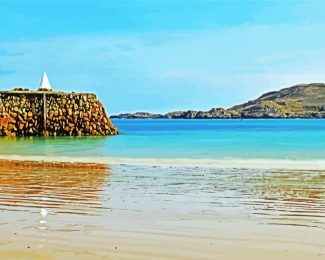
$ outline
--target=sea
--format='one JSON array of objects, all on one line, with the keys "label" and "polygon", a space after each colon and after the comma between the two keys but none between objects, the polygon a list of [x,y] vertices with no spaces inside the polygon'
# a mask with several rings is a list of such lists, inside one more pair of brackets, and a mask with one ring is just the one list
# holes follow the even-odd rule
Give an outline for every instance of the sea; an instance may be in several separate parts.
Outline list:
[{"label": "sea", "polygon": [[258,164],[262,167],[275,167],[274,163],[281,162],[283,167],[298,167],[303,162],[306,167],[323,167],[325,160],[325,120],[303,119],[269,119],[221,120],[148,119],[118,119],[112,121],[119,129],[121,134],[117,136],[93,137],[28,137],[14,139],[6,138],[0,138],[0,159],[30,159],[110,163],[122,163],[182,165],[246,167],[253,164]]},{"label": "sea", "polygon": [[254,256],[258,250],[277,252],[277,256],[306,256],[300,259],[319,259],[325,255],[325,120],[302,119],[186,120],[170,119],[140,120],[114,119],[113,123],[119,128],[121,134],[116,136],[94,137],[48,137],[0,138],[0,258],[16,258],[27,253],[33,258],[78,259],[116,259],[220,259],[239,250],[251,249]]}]

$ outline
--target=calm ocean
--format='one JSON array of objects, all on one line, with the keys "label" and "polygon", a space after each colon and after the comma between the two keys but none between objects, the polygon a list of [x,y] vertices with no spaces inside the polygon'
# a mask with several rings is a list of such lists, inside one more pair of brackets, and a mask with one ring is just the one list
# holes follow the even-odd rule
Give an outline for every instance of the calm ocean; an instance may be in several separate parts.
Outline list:
[{"label": "calm ocean", "polygon": [[119,128],[122,134],[118,136],[100,137],[85,137],[19,138],[15,139],[7,138],[0,138],[0,158],[17,158],[38,157],[49,160],[60,158],[66,160],[85,160],[99,162],[110,162],[115,159],[123,162],[122,158],[136,160],[152,160],[163,159],[171,162],[178,159],[194,161],[207,160],[211,161],[234,160],[271,160],[307,161],[312,160],[325,161],[325,120],[281,120],[274,119],[242,120],[112,120]]},{"label": "calm ocean", "polygon": [[[104,164],[19,163],[1,162],[0,173],[0,234],[1,249],[11,253],[14,247],[27,252],[50,254],[56,259],[79,258],[85,254],[85,258],[114,258],[113,253],[132,259],[141,252],[146,256],[169,259],[175,254],[177,258],[210,259],[202,256],[202,252],[211,252],[212,260],[227,248],[265,248],[270,252],[275,248],[285,256],[290,252],[300,253],[298,249],[314,252],[315,258],[305,257],[300,259],[320,259],[324,256],[325,220],[325,120],[220,120],[113,120],[123,134],[119,136],[103,137],[0,138],[0,159],[35,160],[89,162],[99,162]],[[244,259],[255,259],[255,255]]]}]

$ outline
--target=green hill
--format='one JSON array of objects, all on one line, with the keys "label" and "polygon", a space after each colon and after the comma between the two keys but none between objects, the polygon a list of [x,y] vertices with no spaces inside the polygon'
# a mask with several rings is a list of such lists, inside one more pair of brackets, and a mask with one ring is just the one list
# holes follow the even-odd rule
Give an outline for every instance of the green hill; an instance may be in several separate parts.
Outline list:
[{"label": "green hill", "polygon": [[310,84],[301,84],[279,90],[266,93],[254,100],[238,105],[232,107],[228,109],[218,108],[213,108],[208,111],[197,111],[193,110],[183,111],[176,111],[170,112],[164,115],[160,114],[151,114],[146,112],[130,113],[123,114],[112,116],[112,118],[173,118],[196,119],[234,118],[325,118],[325,84],[321,83],[314,83]]},{"label": "green hill", "polygon": [[239,113],[244,117],[316,117],[321,117],[325,116],[325,84],[321,83],[313,83],[311,84],[301,84],[279,90],[266,93],[256,99],[240,105],[236,105],[228,110],[233,110]]}]

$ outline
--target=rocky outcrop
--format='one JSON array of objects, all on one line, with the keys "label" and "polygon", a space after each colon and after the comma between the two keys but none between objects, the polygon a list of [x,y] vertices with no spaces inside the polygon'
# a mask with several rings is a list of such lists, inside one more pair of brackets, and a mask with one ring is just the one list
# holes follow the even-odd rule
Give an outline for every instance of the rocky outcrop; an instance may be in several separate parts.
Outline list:
[{"label": "rocky outcrop", "polygon": [[198,112],[199,111],[189,110],[187,111],[178,111],[167,113],[165,116],[168,118],[183,118],[188,119],[195,118]]},{"label": "rocky outcrop", "polygon": [[110,118],[125,118],[140,119],[140,118],[144,119],[153,118],[153,119],[160,118],[164,118],[166,117],[160,114],[156,114],[144,112],[137,112],[135,113],[129,113],[121,114],[117,116],[113,116]]},{"label": "rocky outcrop", "polygon": [[212,108],[211,110],[207,111],[197,111],[193,110],[183,111],[179,111],[167,113],[165,116],[167,118],[172,118],[197,119],[203,119],[224,118],[236,118],[241,116],[235,111],[227,110],[226,110],[222,108]]},{"label": "rocky outcrop", "polygon": [[240,114],[237,111],[224,109],[222,108],[212,108],[212,109],[206,112],[199,111],[197,114],[196,118],[205,119],[222,118],[226,119],[227,118],[240,118]]},{"label": "rocky outcrop", "polygon": [[170,112],[164,115],[160,114],[154,114],[143,112],[139,112],[132,114],[133,113],[128,113],[117,115],[112,116],[111,118],[125,118],[134,119],[138,118],[145,119],[149,118],[154,119],[164,118],[171,119],[200,119],[233,118],[240,118],[240,114],[238,112],[231,110],[226,110],[222,108],[212,108],[211,110],[207,111],[197,111],[193,110],[183,111],[178,111]]},{"label": "rocky outcrop", "polygon": [[[147,113],[142,113],[135,117],[131,114],[123,114],[111,117],[118,118],[164,118],[203,119],[216,119],[239,118],[325,118],[325,84],[319,83],[314,83],[312,84],[305,84],[297,85],[292,87],[266,93],[254,100],[238,105],[232,107],[228,109],[218,108],[213,108],[208,111],[194,111],[194,110],[170,112],[164,115],[151,114]],[[141,117],[141,114],[146,114],[146,117]]]},{"label": "rocky outcrop", "polygon": [[12,91],[4,92],[0,92],[0,136],[78,136],[101,135],[113,135],[118,134],[118,130],[111,122],[107,115],[103,106],[94,94],[88,93],[77,93],[47,92],[37,91],[33,92],[27,91]]}]

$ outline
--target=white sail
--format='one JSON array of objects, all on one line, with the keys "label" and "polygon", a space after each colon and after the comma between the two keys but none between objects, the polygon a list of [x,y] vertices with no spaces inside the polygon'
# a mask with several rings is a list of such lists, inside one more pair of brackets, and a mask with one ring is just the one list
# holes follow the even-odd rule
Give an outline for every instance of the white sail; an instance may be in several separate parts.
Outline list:
[{"label": "white sail", "polygon": [[52,89],[52,88],[49,81],[46,73],[44,72],[40,83],[39,90],[47,90],[51,91]]}]

